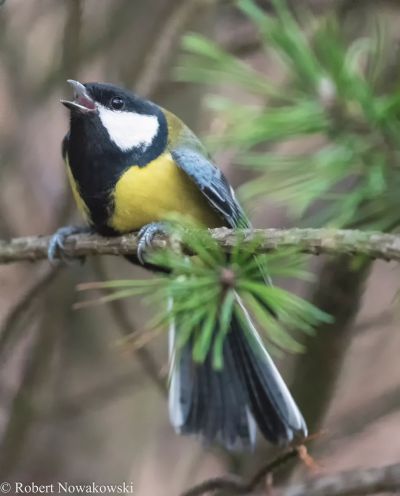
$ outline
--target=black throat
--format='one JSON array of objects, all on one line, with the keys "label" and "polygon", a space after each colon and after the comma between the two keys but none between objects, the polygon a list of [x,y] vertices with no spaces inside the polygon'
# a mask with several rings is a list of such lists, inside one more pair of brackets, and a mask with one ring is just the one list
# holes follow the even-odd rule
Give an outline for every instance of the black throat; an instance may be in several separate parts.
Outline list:
[{"label": "black throat", "polygon": [[143,167],[163,153],[166,149],[168,137],[168,129],[166,119],[162,111],[157,109],[158,113],[159,126],[158,133],[153,142],[147,149],[137,148],[127,151],[123,151],[111,141],[107,131],[101,123],[97,115],[71,115],[70,131],[63,140],[63,155],[67,157],[72,174],[78,186],[80,194],[89,210],[91,222],[96,231],[103,235],[115,235],[120,234],[108,226],[108,222],[113,213],[114,206],[112,193],[118,180],[125,171],[132,166]]}]

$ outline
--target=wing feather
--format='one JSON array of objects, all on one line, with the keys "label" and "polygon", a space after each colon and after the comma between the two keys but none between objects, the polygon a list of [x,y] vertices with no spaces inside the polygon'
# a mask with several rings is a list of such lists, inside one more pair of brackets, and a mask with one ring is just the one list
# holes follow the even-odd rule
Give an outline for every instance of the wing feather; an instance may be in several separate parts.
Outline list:
[{"label": "wing feather", "polygon": [[[236,198],[234,191],[223,174],[205,155],[205,151],[199,146],[183,147],[171,151],[171,154],[176,164],[193,180],[210,204],[223,218],[229,227],[234,228],[251,228],[251,224]],[[272,285],[271,279],[260,263],[260,270],[266,283]],[[273,315],[274,315],[273,309],[269,309]],[[197,145],[197,141],[191,144]]]},{"label": "wing feather", "polygon": [[197,186],[211,205],[223,218],[229,227],[238,227],[243,228],[250,227],[250,223],[236,198],[232,188],[221,171],[206,157],[199,150],[186,147],[181,147],[170,152],[178,167],[186,173]]}]

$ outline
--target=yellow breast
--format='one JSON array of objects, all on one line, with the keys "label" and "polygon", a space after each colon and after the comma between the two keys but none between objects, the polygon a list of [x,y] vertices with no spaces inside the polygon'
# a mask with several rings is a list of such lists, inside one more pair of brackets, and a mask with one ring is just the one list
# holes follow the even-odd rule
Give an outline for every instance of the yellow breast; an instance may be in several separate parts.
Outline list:
[{"label": "yellow breast", "polygon": [[110,227],[121,233],[139,229],[147,224],[165,219],[169,214],[174,213],[185,215],[207,227],[214,227],[222,225],[222,221],[208,204],[204,196],[186,174],[177,166],[169,153],[165,153],[144,167],[132,166],[121,176],[116,185],[113,193],[114,211],[109,223]]}]

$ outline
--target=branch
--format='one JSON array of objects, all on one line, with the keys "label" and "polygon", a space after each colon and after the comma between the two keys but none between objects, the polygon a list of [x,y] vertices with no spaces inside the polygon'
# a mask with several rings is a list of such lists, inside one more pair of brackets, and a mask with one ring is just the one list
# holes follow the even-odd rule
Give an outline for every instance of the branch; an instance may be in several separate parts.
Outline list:
[{"label": "branch", "polygon": [[278,468],[299,455],[299,448],[291,448],[285,452],[279,455],[274,459],[266,464],[253,475],[251,479],[247,481],[243,481],[230,477],[219,477],[207,480],[195,486],[181,494],[181,496],[202,496],[208,494],[213,494],[218,491],[223,491],[232,496],[246,495],[252,493],[266,479],[268,475],[273,473]]},{"label": "branch", "polygon": [[32,285],[20,299],[6,316],[3,323],[0,327],[0,358],[3,353],[9,351],[7,346],[20,319],[30,310],[33,303],[38,295],[42,295],[43,291],[55,278],[59,272],[59,267],[49,267],[44,273],[39,275]]},{"label": "branch", "polygon": [[[242,245],[250,244],[255,237],[260,240],[259,252],[269,252],[284,248],[296,248],[301,252],[315,254],[335,254],[362,255],[372,258],[400,261],[400,235],[394,235],[377,232],[366,232],[354,230],[314,229],[257,229],[236,231],[225,228],[210,229],[213,238],[224,248],[232,248],[239,240]],[[67,256],[74,258],[90,255],[130,255],[136,253],[137,243],[137,234],[131,234],[119,237],[107,238],[96,235],[82,235],[69,236],[65,242],[65,252]],[[34,237],[17,238],[7,241],[0,241],[0,264],[22,261],[36,261],[46,259],[50,236],[32,236]],[[153,248],[165,248],[169,241],[167,236],[157,235],[153,243]],[[243,234],[238,239],[238,233]]]},{"label": "branch", "polygon": [[[167,392],[165,379],[160,372],[161,367],[157,363],[155,359],[149,350],[143,347],[134,349],[133,350],[147,375],[153,382],[161,393],[166,396]],[[134,333],[136,334],[137,332],[125,305],[124,305],[122,300],[117,299],[110,302],[109,308],[115,322],[118,326],[120,333],[125,337],[130,336]],[[93,269],[100,280],[105,280],[109,279],[101,260],[94,258]],[[104,292],[108,295],[108,290]]]},{"label": "branch", "polygon": [[377,468],[353,470],[319,477],[306,483],[286,488],[277,493],[277,496],[351,496],[376,494],[384,492],[394,492],[400,490],[400,464],[395,464]]},{"label": "branch", "polygon": [[205,4],[204,0],[181,0],[175,7],[171,6],[171,12],[159,34],[150,48],[144,64],[144,68],[140,76],[135,83],[135,90],[139,95],[147,96],[155,93],[155,89],[159,85],[161,77],[169,73],[165,69],[170,61],[172,49],[186,27],[188,23],[202,4]]},{"label": "branch", "polygon": [[[376,494],[384,492],[397,492],[400,488],[400,463],[376,468],[351,470],[334,474],[315,476],[307,482],[286,487],[276,487],[270,486],[275,496],[362,496]],[[271,485],[273,473],[281,466],[299,454],[299,447],[287,451],[265,466],[253,477],[248,481],[237,480],[230,477],[222,477],[208,480],[184,492],[181,496],[200,496],[220,494],[221,490],[225,494],[230,496],[247,495],[255,495],[258,488],[265,482]]]},{"label": "branch", "polygon": [[[349,347],[350,340],[354,334],[354,328],[353,323],[360,307],[366,281],[370,272],[371,260],[363,257],[355,263],[353,257],[346,255],[338,255],[325,260],[318,272],[318,283],[312,286],[312,291],[308,298],[310,303],[332,317],[333,323],[320,322],[316,328],[313,338],[309,335],[302,340],[306,351],[301,358],[296,356],[292,378],[291,389],[307,421],[310,432],[318,431],[323,426],[323,421],[333,397],[342,365]],[[290,475],[290,469],[284,476]]]}]

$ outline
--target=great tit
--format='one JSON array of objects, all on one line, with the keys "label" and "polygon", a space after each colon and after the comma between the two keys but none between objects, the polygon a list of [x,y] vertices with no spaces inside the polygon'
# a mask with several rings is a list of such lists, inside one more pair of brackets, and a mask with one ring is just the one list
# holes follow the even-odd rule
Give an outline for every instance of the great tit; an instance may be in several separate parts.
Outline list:
[{"label": "great tit", "polygon": [[[74,91],[74,100],[61,102],[70,110],[70,129],[63,141],[62,150],[72,191],[78,207],[90,227],[101,235],[110,236],[141,230],[138,254],[139,260],[143,260],[143,252],[167,215],[174,212],[188,216],[205,227],[251,227],[226,178],[211,160],[201,143],[189,128],[174,114],[153,103],[117,86],[101,83],[85,83],[68,80]],[[218,371],[213,368],[210,356],[201,364],[193,362],[190,343],[178,353],[174,353],[176,339],[180,328],[170,327],[170,360],[169,413],[171,422],[178,433],[199,435],[208,443],[219,442],[229,449],[255,446],[256,425],[268,441],[284,445],[307,435],[306,424],[290,393],[268,353],[247,312],[242,308],[249,322],[248,330],[243,330],[239,321],[233,317],[223,348],[224,368]],[[61,231],[53,240],[51,254],[62,245],[62,237],[69,233],[69,229]]]}]

